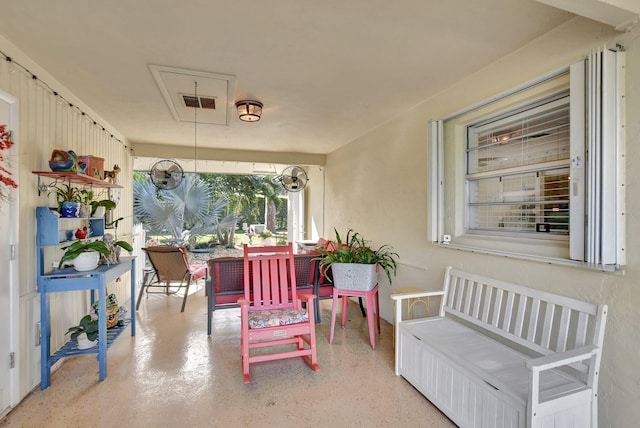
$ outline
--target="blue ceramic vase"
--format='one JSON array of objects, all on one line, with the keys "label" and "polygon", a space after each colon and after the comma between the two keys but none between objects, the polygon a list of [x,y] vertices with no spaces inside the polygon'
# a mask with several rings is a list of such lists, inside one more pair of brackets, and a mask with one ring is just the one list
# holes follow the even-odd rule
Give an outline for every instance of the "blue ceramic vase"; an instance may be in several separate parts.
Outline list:
[{"label": "blue ceramic vase", "polygon": [[74,218],[78,216],[79,205],[81,205],[77,202],[64,201],[66,202],[62,202],[61,209],[61,216],[67,218]]}]

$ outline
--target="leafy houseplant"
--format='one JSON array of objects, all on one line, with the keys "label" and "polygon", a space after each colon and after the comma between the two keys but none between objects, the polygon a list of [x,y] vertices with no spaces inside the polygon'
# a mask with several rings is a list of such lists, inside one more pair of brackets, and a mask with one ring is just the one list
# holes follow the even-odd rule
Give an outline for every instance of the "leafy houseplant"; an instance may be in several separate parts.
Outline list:
[{"label": "leafy houseplant", "polygon": [[[58,268],[60,269],[64,263],[75,259],[83,253],[94,251],[106,257],[111,256],[111,250],[105,242],[101,241],[78,240],[68,246],[63,248],[65,251],[59,263]],[[125,241],[115,241],[112,246],[118,246],[127,250],[128,251],[134,251],[130,244]]]},{"label": "leafy houseplant", "polygon": [[[335,242],[331,242],[324,248],[319,248],[318,251],[322,256],[320,259],[320,265],[325,268],[338,264],[353,264],[374,265],[384,270],[390,284],[392,283],[392,274],[396,276],[398,254],[393,251],[392,247],[386,244],[374,250],[368,245],[366,240],[358,233],[350,229],[347,234],[344,241],[336,229],[334,229],[336,236]],[[333,269],[333,279],[336,280],[337,269]],[[341,288],[349,288],[347,287],[338,287]]]},{"label": "leafy houseplant", "polygon": [[275,245],[276,241],[272,232],[267,229],[266,229],[257,235],[261,238],[261,244],[265,246],[270,246]]},{"label": "leafy houseplant", "polygon": [[55,184],[51,189],[51,192],[55,192],[58,203],[61,203],[65,201],[80,202],[81,198],[80,190],[70,184],[66,183]]},{"label": "leafy houseplant", "polygon": [[71,334],[71,339],[77,339],[82,333],[86,334],[88,340],[93,341],[97,339],[99,333],[98,331],[99,329],[98,318],[89,314],[87,314],[82,318],[77,326],[73,326],[68,329],[67,334]]},{"label": "leafy houseplant", "polygon": [[[99,207],[104,207],[104,209],[105,213],[112,210],[116,208],[116,203],[113,201],[109,199],[102,199],[104,200],[92,201],[91,202],[91,209],[92,207],[91,214],[92,216],[96,215],[96,211],[97,211]],[[105,214],[104,213],[101,215],[97,215],[97,217],[101,217]]]},{"label": "leafy houseplant", "polygon": [[50,193],[55,193],[59,211],[63,217],[77,217],[79,205],[81,200],[80,190],[68,183],[63,183],[52,186]]},{"label": "leafy houseplant", "polygon": [[273,233],[270,231],[266,229],[260,233],[259,236],[262,239],[267,239],[273,237]]}]

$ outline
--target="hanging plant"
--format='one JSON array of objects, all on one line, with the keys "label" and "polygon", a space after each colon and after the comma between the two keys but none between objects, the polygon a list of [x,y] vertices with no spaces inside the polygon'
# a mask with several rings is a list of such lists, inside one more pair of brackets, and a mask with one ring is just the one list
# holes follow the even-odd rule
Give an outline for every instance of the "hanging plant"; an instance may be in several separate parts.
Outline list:
[{"label": "hanging plant", "polygon": [[14,189],[18,187],[17,183],[11,178],[12,173],[8,168],[4,166],[6,161],[5,157],[2,153],[2,151],[11,149],[14,143],[11,139],[11,132],[6,130],[6,125],[0,125],[0,182],[3,186],[0,186],[0,203],[1,203],[9,199],[9,195],[5,188],[6,187]]}]

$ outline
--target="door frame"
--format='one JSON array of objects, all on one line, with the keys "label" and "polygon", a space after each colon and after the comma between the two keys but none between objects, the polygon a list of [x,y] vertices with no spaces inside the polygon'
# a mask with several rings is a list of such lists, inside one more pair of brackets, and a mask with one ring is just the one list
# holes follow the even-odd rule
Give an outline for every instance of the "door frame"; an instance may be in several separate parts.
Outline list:
[{"label": "door frame", "polygon": [[[0,416],[15,407],[20,401],[20,393],[19,380],[21,356],[20,352],[19,333],[19,291],[18,234],[19,219],[18,215],[19,197],[19,189],[12,194],[13,199],[11,203],[3,207],[10,222],[8,229],[8,244],[13,247],[13,253],[9,263],[9,352],[14,352],[14,367],[9,370],[8,382],[9,396],[9,407],[5,409],[0,409]],[[19,184],[19,171],[20,163],[17,156],[19,144],[19,104],[17,98],[4,91],[0,90],[0,101],[7,103],[9,107],[9,120],[8,127],[12,132],[12,139],[15,143],[11,150],[14,157],[11,164],[14,181]]]}]

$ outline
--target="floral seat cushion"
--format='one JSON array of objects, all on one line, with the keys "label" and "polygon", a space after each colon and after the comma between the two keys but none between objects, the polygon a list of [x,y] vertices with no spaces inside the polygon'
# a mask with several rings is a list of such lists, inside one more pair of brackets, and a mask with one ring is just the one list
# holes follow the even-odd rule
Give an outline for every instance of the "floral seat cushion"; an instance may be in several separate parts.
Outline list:
[{"label": "floral seat cushion", "polygon": [[306,310],[298,310],[290,308],[288,309],[266,310],[251,311],[248,317],[248,321],[250,329],[256,329],[270,327],[289,325],[308,321],[308,315]]}]

